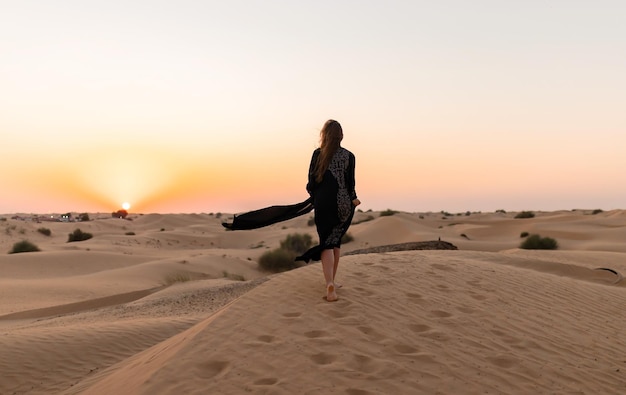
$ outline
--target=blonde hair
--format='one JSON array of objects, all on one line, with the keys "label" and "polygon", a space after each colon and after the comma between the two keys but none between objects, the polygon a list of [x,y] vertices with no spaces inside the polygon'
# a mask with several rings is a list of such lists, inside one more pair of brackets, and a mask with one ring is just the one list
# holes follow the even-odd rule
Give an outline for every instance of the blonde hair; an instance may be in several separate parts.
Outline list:
[{"label": "blonde hair", "polygon": [[324,174],[328,168],[333,156],[338,149],[343,138],[343,133],[341,125],[336,121],[331,119],[326,122],[320,132],[320,152],[315,169],[315,178],[318,183],[322,181]]}]

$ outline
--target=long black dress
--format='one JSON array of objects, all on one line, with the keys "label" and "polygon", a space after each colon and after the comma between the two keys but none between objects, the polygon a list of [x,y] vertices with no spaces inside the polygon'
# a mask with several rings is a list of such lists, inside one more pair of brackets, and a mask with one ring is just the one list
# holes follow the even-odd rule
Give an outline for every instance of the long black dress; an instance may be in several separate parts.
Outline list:
[{"label": "long black dress", "polygon": [[316,181],[314,171],[321,152],[319,148],[314,151],[312,157],[309,169],[307,189],[313,200],[316,227],[320,242],[318,246],[311,249],[296,259],[305,261],[314,260],[320,260],[321,252],[325,249],[337,248],[341,246],[341,240],[347,231],[353,218],[355,207],[352,202],[357,197],[355,189],[355,155],[341,146],[334,155],[320,183]]}]

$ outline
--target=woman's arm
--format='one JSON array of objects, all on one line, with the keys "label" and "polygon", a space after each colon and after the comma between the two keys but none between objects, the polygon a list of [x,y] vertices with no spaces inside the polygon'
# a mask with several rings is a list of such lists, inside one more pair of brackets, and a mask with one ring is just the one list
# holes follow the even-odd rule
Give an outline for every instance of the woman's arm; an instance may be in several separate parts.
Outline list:
[{"label": "woman's arm", "polygon": [[357,196],[355,188],[355,164],[356,160],[354,155],[350,152],[348,167],[346,177],[346,187],[351,199],[354,206],[358,206],[361,203]]},{"label": "woman's arm", "polygon": [[320,151],[319,149],[316,149],[313,153],[310,164],[308,174],[308,182],[306,186],[306,189],[310,196],[312,196],[317,184],[315,180],[315,168]]}]

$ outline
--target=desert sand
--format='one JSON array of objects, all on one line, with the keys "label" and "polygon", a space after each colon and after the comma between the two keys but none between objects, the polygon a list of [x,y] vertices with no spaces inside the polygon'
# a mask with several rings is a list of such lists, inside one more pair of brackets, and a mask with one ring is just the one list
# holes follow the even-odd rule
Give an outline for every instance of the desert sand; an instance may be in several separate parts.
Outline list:
[{"label": "desert sand", "polygon": [[[616,210],[591,215],[591,209],[535,213],[535,218],[515,219],[515,213],[400,213],[385,217],[376,212],[359,212],[349,232],[355,240],[344,245],[337,281],[342,283],[338,302],[327,303],[320,263],[313,263],[285,273],[269,274],[258,269],[257,258],[294,232],[316,235],[308,215],[258,230],[228,232],[220,225],[229,215],[197,214],[131,214],[129,221],[95,213],[88,222],[36,222],[0,215],[0,394],[410,394],[626,394],[626,314],[623,310],[626,299],[626,211]],[[459,249],[377,252],[375,247],[442,239]],[[559,250],[519,250],[521,232],[535,233],[558,240]],[[26,239],[38,245],[40,252],[8,254],[14,243]],[[90,240],[67,243],[68,234],[77,228],[94,235]],[[50,237],[36,231],[42,226],[51,230]],[[366,249],[373,252],[348,255],[351,251]]]}]

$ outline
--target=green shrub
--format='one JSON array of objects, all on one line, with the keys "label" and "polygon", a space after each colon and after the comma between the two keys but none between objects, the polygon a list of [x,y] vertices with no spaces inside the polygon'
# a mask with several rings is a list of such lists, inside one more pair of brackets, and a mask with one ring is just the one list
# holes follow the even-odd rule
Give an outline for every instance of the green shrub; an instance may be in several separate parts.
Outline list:
[{"label": "green shrub", "polygon": [[36,252],[41,250],[35,245],[27,240],[23,240],[14,244],[9,254],[17,253],[30,252]]},{"label": "green shrub", "polygon": [[299,255],[305,252],[311,247],[312,243],[312,239],[311,235],[307,234],[299,234],[297,233],[288,235],[284,240],[280,242],[280,248],[294,253]]},{"label": "green shrub", "polygon": [[388,216],[392,216],[399,212],[394,210],[388,209],[387,210],[381,211],[380,214],[381,217]]},{"label": "green shrub", "polygon": [[280,248],[265,252],[265,253],[260,256],[258,263],[262,270],[273,272],[280,272],[290,270],[300,266],[295,260],[295,258],[308,250],[312,244],[312,237],[308,234],[296,234],[289,234],[284,240],[280,242]]},{"label": "green shrub", "polygon": [[70,233],[68,238],[68,242],[75,242],[87,240],[92,238],[93,236],[91,233],[83,232],[78,228],[76,229],[75,229],[73,233]]},{"label": "green shrub", "polygon": [[534,212],[530,211],[523,211],[521,212],[520,212],[513,218],[517,219],[534,218],[535,216]]},{"label": "green shrub", "polygon": [[524,238],[530,235],[528,234],[530,233],[523,231],[525,232],[521,232],[520,237],[520,238]]},{"label": "green shrub", "polygon": [[42,227],[37,229],[38,232],[46,236],[51,236],[51,230],[47,228]]},{"label": "green shrub", "polygon": [[258,263],[261,269],[263,270],[277,273],[293,269],[299,266],[298,265],[295,260],[297,254],[293,252],[282,248],[278,248],[264,253],[260,257]]},{"label": "green shrub", "polygon": [[542,237],[537,234],[533,234],[529,236],[521,243],[520,248],[525,249],[541,249],[550,250],[558,248],[558,244],[556,240],[548,237]]}]

